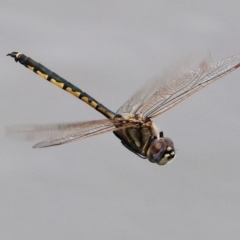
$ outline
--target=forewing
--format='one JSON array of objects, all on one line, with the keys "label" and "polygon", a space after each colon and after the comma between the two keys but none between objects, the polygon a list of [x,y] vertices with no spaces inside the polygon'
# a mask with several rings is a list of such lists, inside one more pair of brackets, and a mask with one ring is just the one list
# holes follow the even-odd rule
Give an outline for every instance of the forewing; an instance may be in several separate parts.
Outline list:
[{"label": "forewing", "polygon": [[190,71],[185,72],[170,79],[167,78],[164,85],[147,100],[135,113],[143,117],[154,117],[162,113],[180,102],[199,90],[223,76],[228,73],[236,69],[240,66],[240,55],[236,55],[208,65],[204,65],[196,70]]},{"label": "forewing", "polygon": [[[120,124],[121,124],[121,120],[114,120],[105,119],[101,120],[88,121],[75,123],[60,124],[42,125],[22,125],[9,127],[6,132],[9,134],[20,135],[25,137],[25,139],[32,140],[44,136],[52,136],[46,140],[39,143],[33,146],[35,148],[40,148],[58,145],[70,142],[84,138],[97,135],[103,133],[107,132],[112,131]],[[124,127],[128,127],[125,124]]]},{"label": "forewing", "polygon": [[148,81],[127,101],[118,109],[117,114],[124,115],[132,115],[136,114],[141,107],[165,85],[169,79],[173,79],[177,77],[175,76],[180,76],[190,70],[202,67],[208,65],[212,62],[212,59],[210,54],[205,55],[205,57],[200,61],[195,62],[197,61],[192,57],[188,57],[187,59],[181,61],[181,63],[176,64],[170,68],[165,70],[163,74],[159,77]]}]

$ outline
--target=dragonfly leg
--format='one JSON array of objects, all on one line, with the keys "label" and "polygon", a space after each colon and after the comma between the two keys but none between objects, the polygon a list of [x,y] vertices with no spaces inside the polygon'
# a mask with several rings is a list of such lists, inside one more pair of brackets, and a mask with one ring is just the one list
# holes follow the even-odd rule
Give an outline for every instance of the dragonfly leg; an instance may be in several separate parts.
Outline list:
[{"label": "dragonfly leg", "polygon": [[131,148],[131,146],[129,146],[127,142],[123,141],[120,142],[124,145],[122,146],[124,146],[129,150],[138,156],[143,159],[147,159],[146,158],[144,155],[142,155],[136,151]]},{"label": "dragonfly leg", "polygon": [[153,140],[154,142],[154,140],[158,138],[155,136],[150,136],[148,140],[144,146],[142,151],[146,156],[147,151],[149,148]]},{"label": "dragonfly leg", "polygon": [[118,137],[121,141],[121,142],[123,145],[125,147],[132,152],[141,158],[146,159],[146,156],[143,155],[138,152],[132,148],[132,146],[122,138],[120,134],[119,134],[115,131],[112,132],[116,135],[114,136]]},{"label": "dragonfly leg", "polygon": [[163,131],[160,131],[159,133],[159,137],[162,138],[164,138],[164,134]]}]

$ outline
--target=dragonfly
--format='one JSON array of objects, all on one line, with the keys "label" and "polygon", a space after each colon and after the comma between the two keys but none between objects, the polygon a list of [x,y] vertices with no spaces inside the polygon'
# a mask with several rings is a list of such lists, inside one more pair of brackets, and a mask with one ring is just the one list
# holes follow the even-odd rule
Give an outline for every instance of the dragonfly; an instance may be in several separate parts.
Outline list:
[{"label": "dragonfly", "polygon": [[55,124],[43,126],[33,126],[29,131],[34,134],[36,132],[53,131],[54,135],[44,141],[40,142],[33,146],[35,148],[41,148],[64,144],[88,137],[112,131],[126,148],[140,157],[148,160],[159,165],[164,165],[174,159],[176,155],[173,141],[169,137],[165,137],[163,131],[158,132],[158,130],[152,119],[163,113],[189,97],[214,81],[240,67],[240,55],[232,56],[216,62],[203,61],[193,69],[189,68],[182,69],[176,73],[174,71],[170,74],[163,75],[162,77],[147,82],[115,112],[110,110],[92,97],[74,85],[34,60],[19,52],[13,52],[6,54],[24,66],[43,78],[71,94],[84,102],[105,116],[105,119],[62,124]]}]

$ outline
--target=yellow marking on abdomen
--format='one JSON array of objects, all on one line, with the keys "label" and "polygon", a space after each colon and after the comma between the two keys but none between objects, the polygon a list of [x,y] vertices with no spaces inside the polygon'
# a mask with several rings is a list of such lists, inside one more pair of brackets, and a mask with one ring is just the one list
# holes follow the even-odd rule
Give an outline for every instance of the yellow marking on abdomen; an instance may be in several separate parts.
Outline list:
[{"label": "yellow marking on abdomen", "polygon": [[48,75],[43,73],[40,71],[36,71],[37,74],[45,79],[49,78],[48,77]]},{"label": "yellow marking on abdomen", "polygon": [[111,119],[115,118],[113,117],[115,116],[107,111],[106,110],[106,109],[99,107],[98,106],[97,110],[106,116],[107,116]]},{"label": "yellow marking on abdomen", "polygon": [[85,102],[90,105],[90,102],[89,104],[88,99],[89,98],[85,97],[80,98]]},{"label": "yellow marking on abdomen", "polygon": [[114,117],[114,115],[106,111],[105,112],[105,116],[106,116],[111,119],[115,118]]},{"label": "yellow marking on abdomen", "polygon": [[35,68],[29,65],[27,66],[28,68],[29,69],[33,71],[34,69]]},{"label": "yellow marking on abdomen", "polygon": [[59,87],[62,88],[64,87],[64,83],[60,83],[56,81],[56,80],[52,78],[50,81],[50,82]]},{"label": "yellow marking on abdomen", "polygon": [[75,92],[71,89],[73,88],[67,87],[66,90],[67,91],[73,95],[77,97],[78,97],[82,94],[79,92]]},{"label": "yellow marking on abdomen", "polygon": [[89,104],[93,107],[96,108],[98,104],[95,102],[93,101]]},{"label": "yellow marking on abdomen", "polygon": [[86,103],[94,108],[95,108],[99,105],[97,103],[93,101],[89,102],[89,99],[86,97],[82,97],[81,99]]}]

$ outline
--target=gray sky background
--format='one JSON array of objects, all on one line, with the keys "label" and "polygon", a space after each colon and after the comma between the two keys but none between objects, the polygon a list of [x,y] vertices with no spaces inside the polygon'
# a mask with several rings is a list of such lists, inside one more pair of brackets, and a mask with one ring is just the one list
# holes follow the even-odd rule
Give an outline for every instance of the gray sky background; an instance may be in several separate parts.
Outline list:
[{"label": "gray sky background", "polygon": [[155,123],[173,140],[177,149],[177,157],[171,164],[161,167],[139,158],[123,147],[115,136],[110,133],[53,148],[41,149],[32,149],[33,142],[16,141],[5,137],[4,132],[5,126],[12,124],[69,122],[102,118],[100,114],[67,93],[44,81],[39,77],[4,55],[11,51],[19,51],[41,63],[78,86],[115,112],[145,81],[161,73],[164,68],[193,53],[200,60],[200,55],[210,52],[215,60],[240,53],[240,33],[239,29],[240,17],[240,2],[235,0],[169,1],[47,1],[43,0],[5,1],[0,0],[0,42],[1,96],[0,109],[1,113],[0,192],[0,240],[65,239],[197,239],[238,239],[240,235],[240,173],[239,123],[240,115],[240,71],[237,70],[201,91],[171,110],[155,119]]}]

